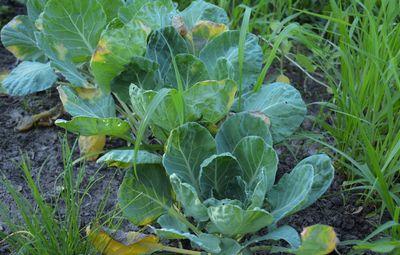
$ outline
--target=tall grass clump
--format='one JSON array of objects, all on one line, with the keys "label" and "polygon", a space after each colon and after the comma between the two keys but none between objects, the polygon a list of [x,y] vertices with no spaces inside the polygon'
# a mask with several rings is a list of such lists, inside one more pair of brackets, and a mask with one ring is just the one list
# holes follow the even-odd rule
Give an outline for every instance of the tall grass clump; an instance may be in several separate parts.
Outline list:
[{"label": "tall grass clump", "polygon": [[62,142],[64,170],[59,177],[61,187],[58,195],[52,203],[47,202],[36,181],[32,176],[29,160],[25,157],[22,158],[21,168],[23,172],[27,186],[33,199],[33,203],[11,184],[9,180],[1,179],[0,182],[6,189],[14,201],[18,212],[9,210],[9,206],[0,201],[0,221],[6,226],[7,234],[4,230],[0,231],[0,245],[7,245],[7,249],[13,254],[48,255],[96,254],[90,242],[85,236],[82,219],[81,217],[83,208],[84,199],[88,196],[88,192],[99,179],[99,178],[92,177],[86,185],[84,182],[86,171],[82,165],[79,169],[74,168],[73,163],[71,150],[66,139]]},{"label": "tall grass clump", "polygon": [[393,219],[397,221],[400,202],[400,186],[398,182],[400,167],[400,42],[400,17],[399,13],[400,2],[387,0],[377,1],[370,0],[362,1],[351,0],[347,2],[345,7],[335,1],[330,1],[331,15],[316,15],[327,20],[330,28],[326,32],[336,45],[336,49],[338,57],[335,64],[327,64],[323,69],[325,76],[333,94],[332,104],[328,105],[335,113],[327,118],[324,112],[321,117],[324,121],[320,122],[335,140],[337,149],[343,157],[344,168],[351,180],[347,183],[358,189],[363,190],[364,202],[382,202],[382,214],[386,208]]}]

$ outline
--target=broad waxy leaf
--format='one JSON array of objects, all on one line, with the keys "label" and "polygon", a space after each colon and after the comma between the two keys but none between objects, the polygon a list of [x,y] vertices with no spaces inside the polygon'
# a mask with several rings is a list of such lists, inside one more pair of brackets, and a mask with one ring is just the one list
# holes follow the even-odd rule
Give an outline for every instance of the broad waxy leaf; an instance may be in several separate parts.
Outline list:
[{"label": "broad waxy leaf", "polygon": [[252,191],[252,195],[248,197],[248,201],[247,202],[251,204],[248,207],[248,209],[261,208],[263,208],[263,206],[265,202],[265,198],[267,191],[268,187],[268,183],[267,176],[265,173],[264,169],[261,169],[260,173],[258,174],[257,183]]},{"label": "broad waxy leaf", "polygon": [[7,91],[8,94],[14,96],[22,96],[41,91],[45,90],[49,88],[55,83],[57,79],[57,75],[53,71],[49,63],[44,64],[37,62],[33,62],[25,61],[20,64],[14,69],[11,72],[2,82],[3,86]]},{"label": "broad waxy leaf", "polygon": [[[130,94],[132,107],[135,113],[142,119],[146,118],[148,112],[151,104],[157,104],[157,107],[153,109],[151,116],[148,117],[150,126],[153,131],[154,135],[159,139],[163,141],[167,140],[169,132],[174,128],[180,125],[180,115],[176,106],[176,102],[180,101],[180,95],[176,90],[172,89],[168,89],[164,88],[156,92],[151,90],[147,91],[143,90],[132,84],[130,88]],[[162,97],[158,96],[162,95]]]},{"label": "broad waxy leaf", "polygon": [[173,130],[172,131],[166,145],[165,153],[163,157],[163,164],[168,174],[171,175],[175,173],[182,181],[193,186],[198,194],[200,194],[200,188],[198,183],[200,171],[200,166],[205,159],[216,153],[216,145],[213,138],[206,128],[203,127],[196,123],[187,123]]},{"label": "broad waxy leaf", "polygon": [[131,84],[129,89],[129,93],[132,107],[133,111],[137,114],[140,119],[144,119],[146,115],[148,105],[149,105],[151,101],[154,97],[156,93],[155,91],[150,90],[145,90],[139,87],[134,84]]},{"label": "broad waxy leaf", "polygon": [[258,243],[263,241],[272,240],[276,241],[283,240],[290,244],[291,248],[297,249],[301,244],[300,237],[296,230],[294,228],[287,225],[284,225],[267,233],[266,235],[262,236],[256,236],[252,238],[247,242],[246,242],[244,246],[247,246]]},{"label": "broad waxy leaf", "polygon": [[295,167],[290,173],[286,174],[281,178],[277,184],[273,186],[269,193],[267,195],[267,200],[270,204],[272,208],[272,214],[275,222],[277,222],[284,217],[289,215],[297,210],[298,207],[302,205],[306,200],[309,193],[310,193],[313,180],[314,173],[312,165],[306,164],[296,167]]},{"label": "broad waxy leaf", "polygon": [[[198,83],[191,87],[183,93],[183,100],[185,111],[183,116],[183,122],[197,121],[198,120],[208,123],[215,123],[220,120],[228,113],[229,109],[233,103],[234,96],[236,89],[236,84],[228,79],[224,81],[206,81]],[[181,101],[179,92],[175,89],[163,89],[157,92],[153,91],[145,91],[132,84],[130,94],[131,98],[131,102],[135,113],[144,118],[148,106],[155,96],[165,90],[167,90],[167,95],[159,102],[158,106],[153,113],[151,117],[150,125],[152,125],[152,129],[159,128],[163,133],[167,134],[173,129],[177,127],[181,124],[181,119],[178,104]],[[165,140],[164,135],[160,136],[158,132],[154,134],[160,139]]]},{"label": "broad waxy leaf", "polygon": [[159,238],[155,236],[151,235],[144,235],[139,233],[131,232],[127,233],[127,245],[121,242],[114,239],[103,230],[91,230],[89,226],[86,230],[88,236],[93,245],[101,254],[108,255],[141,255],[150,254],[154,252],[162,249],[162,245],[159,242]]},{"label": "broad waxy leaf", "polygon": [[156,229],[156,231],[157,235],[163,238],[168,239],[187,239],[191,241],[192,242],[192,246],[194,245],[213,254],[221,252],[221,249],[219,245],[221,241],[218,237],[211,234],[209,234],[203,233],[198,236],[191,234],[187,232],[183,232],[173,229],[166,229],[162,228],[164,229]]},{"label": "broad waxy leaf", "polygon": [[[175,60],[178,68],[178,72],[180,73],[184,88],[187,89],[193,85],[199,82],[203,81],[208,80],[209,76],[207,69],[203,62],[199,59],[193,55],[189,54],[179,54],[175,56]],[[178,88],[177,80],[176,79],[175,72],[172,67],[167,75],[166,83],[172,85],[172,87]]]},{"label": "broad waxy leaf", "polygon": [[170,26],[155,31],[151,34],[149,39],[147,53],[147,57],[151,60],[159,64],[159,68],[156,73],[156,77],[157,81],[164,85],[170,87],[176,84],[176,77],[173,85],[170,80],[171,78],[171,73],[175,73],[172,60],[172,57],[178,54],[183,53],[187,53],[189,52],[187,43],[179,34],[174,27]]},{"label": "broad waxy leaf", "polygon": [[237,159],[243,171],[243,178],[251,190],[253,190],[257,184],[259,180],[259,175],[263,170],[267,184],[266,191],[270,190],[275,181],[275,177],[277,169],[278,163],[278,158],[276,153],[272,147],[266,144],[262,138],[258,136],[249,136],[241,139],[234,149],[233,154]]},{"label": "broad waxy leaf", "polygon": [[146,3],[150,3],[150,1],[146,0],[125,0],[125,6],[120,8],[118,12],[118,15],[119,19],[125,23],[129,23],[131,21],[135,18],[137,14],[140,10]]},{"label": "broad waxy leaf", "polygon": [[102,135],[112,136],[117,137],[124,139],[128,141],[133,141],[130,135],[131,129],[129,123],[125,121],[118,118],[102,118],[82,116],[72,117],[72,120],[68,121],[61,119],[57,120],[55,124],[73,133],[85,136]]},{"label": "broad waxy leaf", "polygon": [[177,13],[174,5],[172,1],[168,0],[160,0],[146,1],[140,0],[138,1],[134,1],[130,4],[120,9],[119,14],[120,19],[125,23],[127,23],[134,19],[142,21],[145,25],[153,30],[155,30],[171,25],[172,17]]},{"label": "broad waxy leaf", "polygon": [[28,16],[32,22],[34,24],[37,19],[38,19],[40,15],[43,11],[45,6],[48,1],[49,0],[28,0],[26,3],[27,10]]},{"label": "broad waxy leaf", "polygon": [[239,253],[243,248],[239,243],[232,239],[228,238],[223,238],[221,241],[221,246],[220,244],[221,250],[221,252],[214,255],[226,255],[239,254]]},{"label": "broad waxy leaf", "polygon": [[43,28],[45,33],[59,39],[62,46],[62,51],[69,52],[75,62],[82,62],[90,58],[94,52],[101,34],[106,25],[107,17],[100,3],[96,0],[71,0],[67,1],[49,0],[45,7],[43,18]]},{"label": "broad waxy leaf", "polygon": [[280,142],[294,133],[295,130],[300,126],[303,121],[307,111],[306,106],[299,93],[295,88],[288,84],[284,83],[273,83],[273,84],[262,86],[258,92],[244,95],[243,106],[243,111],[256,112],[262,112],[271,120],[271,131],[274,143]]},{"label": "broad waxy leaf", "polygon": [[158,69],[159,65],[157,63],[150,60],[144,57],[134,56],[128,64],[124,66],[124,71],[112,80],[111,85],[111,90],[116,93],[119,98],[125,102],[130,102],[129,89],[130,85],[134,84],[139,87],[146,90],[151,90],[155,89],[157,85],[159,85],[155,79],[155,73]]},{"label": "broad waxy leaf", "polygon": [[[127,168],[133,165],[134,159],[134,150],[127,149],[125,150],[119,149],[121,150],[112,150],[108,152],[98,159],[97,163],[101,164],[102,163],[106,163],[110,167]],[[161,164],[162,160],[161,156],[142,150],[137,151],[136,163],[137,165],[142,164]]]},{"label": "broad waxy leaf", "polygon": [[74,117],[81,116],[100,118],[106,118],[115,117],[116,113],[114,101],[110,94],[105,94],[99,90],[93,89],[83,89],[77,88],[75,91],[73,88],[66,86],[59,86],[58,89],[60,96],[62,102],[66,111]]},{"label": "broad waxy leaf", "polygon": [[155,233],[160,237],[164,239],[186,239],[188,238],[183,235],[183,233],[189,233],[189,230],[187,226],[183,223],[179,221],[179,219],[168,214],[165,214],[158,218],[157,222],[161,227],[161,229],[157,229],[153,227],[152,228]]},{"label": "broad waxy leaf", "polygon": [[119,9],[124,6],[124,0],[97,0],[102,6],[105,13],[107,17],[107,24],[112,20],[118,16]]},{"label": "broad waxy leaf", "polygon": [[[200,58],[205,64],[212,79],[220,80],[229,78],[238,83],[239,81],[239,43],[240,31],[226,31],[213,39],[204,47],[200,53]],[[246,39],[244,53],[243,80],[243,88],[246,89],[250,88],[256,81],[261,70],[263,57],[261,48],[258,44],[258,40],[256,36],[250,33]],[[228,72],[229,76],[227,77],[222,77],[220,75],[233,68],[233,72]]]},{"label": "broad waxy leaf", "polygon": [[165,172],[161,165],[151,164],[144,165],[137,165],[137,179],[132,170],[127,172],[123,182],[120,187],[118,194],[119,204],[124,215],[132,222],[137,225],[146,225],[151,223],[157,219],[161,215],[168,211],[172,203],[171,191],[171,187],[169,184],[168,178],[165,174]]},{"label": "broad waxy leaf", "polygon": [[315,225],[308,227],[304,228],[301,234],[302,244],[298,249],[294,251],[294,254],[299,255],[310,255],[308,254],[322,255],[329,254],[334,251],[336,247],[336,243],[337,239],[336,234],[333,228],[329,226],[323,225]]},{"label": "broad waxy leaf", "polygon": [[270,132],[268,127],[262,119],[249,113],[239,113],[227,119],[222,125],[216,136],[217,148],[218,153],[229,152],[233,152],[236,146],[243,137],[250,136],[259,136],[264,140],[267,145],[272,145],[272,140]]},{"label": "broad waxy leaf", "polygon": [[[239,164],[234,156],[229,153],[223,153],[225,154],[214,155],[204,160],[201,165],[201,169],[199,178],[200,188],[204,197],[207,198],[214,197],[217,199],[222,199],[226,198],[233,199],[239,199],[244,192],[246,191],[239,188],[232,187],[239,185],[235,181],[237,176],[242,176],[242,170]],[[231,194],[231,190],[239,190],[239,194]]]},{"label": "broad waxy leaf", "polygon": [[228,80],[221,81],[206,81],[200,82],[194,85],[184,92],[184,99],[188,109],[202,121],[210,123],[215,123],[222,119],[226,115],[233,104],[235,94],[237,90],[237,87],[234,81]]},{"label": "broad waxy leaf", "polygon": [[183,11],[180,14],[183,18],[185,24],[190,31],[199,21],[205,20],[210,21],[216,23],[229,24],[229,19],[224,9],[215,5],[214,5],[202,0],[197,1],[193,1],[190,6],[189,6]]},{"label": "broad waxy leaf", "polygon": [[181,204],[184,210],[185,215],[188,217],[192,217],[200,222],[208,220],[208,216],[207,209],[199,198],[197,193],[193,186],[186,183],[182,183],[176,174],[172,174],[170,177],[170,181],[173,189],[175,193],[177,199]]},{"label": "broad waxy leaf", "polygon": [[325,193],[331,184],[333,180],[334,176],[334,169],[332,165],[331,160],[327,155],[323,154],[316,154],[318,155],[313,155],[302,160],[297,166],[298,167],[302,165],[309,164],[313,166],[314,174],[313,183],[311,189],[311,191],[307,197],[307,201],[302,205],[301,210],[309,206],[315,202],[321,195]]},{"label": "broad waxy leaf", "polygon": [[94,88],[88,82],[86,78],[80,73],[74,63],[72,62],[70,54],[67,50],[66,52],[63,43],[58,43],[55,39],[50,36],[43,33],[36,32],[35,36],[39,46],[50,60],[51,62],[51,66],[61,72],[62,74],[73,86],[86,87],[86,88],[90,87]]},{"label": "broad waxy leaf", "polygon": [[91,67],[97,83],[104,91],[109,92],[110,90],[110,84],[112,80],[124,70],[124,65],[128,64],[133,56],[142,56],[146,50],[147,31],[143,27],[142,23],[133,21],[124,25],[118,20],[114,20],[102,34],[96,49],[91,60]]},{"label": "broad waxy leaf", "polygon": [[[145,91],[132,84],[130,87],[130,93],[132,108],[141,120],[147,119],[151,129],[152,129],[154,135],[161,141],[166,141],[171,130],[180,124],[180,117],[176,107],[175,106],[175,101],[179,100],[180,95],[178,94],[176,90],[162,89],[156,92],[151,90]],[[147,114],[151,111],[151,115]]]},{"label": "broad waxy leaf", "polygon": [[216,23],[209,21],[203,20],[201,21],[200,21],[193,27],[192,32],[192,42],[194,47],[194,51],[197,56],[207,43],[211,40],[222,33],[228,30],[228,27],[224,24]]},{"label": "broad waxy leaf", "polygon": [[3,44],[6,49],[13,53],[15,57],[21,60],[31,60],[35,61],[45,59],[42,52],[37,45],[34,33],[36,29],[31,21],[28,16],[20,15],[15,17],[6,25],[2,28],[1,33],[1,39]]},{"label": "broad waxy leaf", "polygon": [[172,229],[176,230],[180,232],[188,232],[189,230],[187,226],[176,218],[168,214],[165,214],[158,218],[157,223],[164,229]]},{"label": "broad waxy leaf", "polygon": [[229,204],[224,205],[213,207],[208,207],[208,213],[211,221],[219,232],[227,236],[233,237],[237,235],[244,235],[244,234],[256,232],[262,228],[270,225],[273,221],[273,216],[263,209],[257,208],[250,210],[244,210],[238,206]]}]

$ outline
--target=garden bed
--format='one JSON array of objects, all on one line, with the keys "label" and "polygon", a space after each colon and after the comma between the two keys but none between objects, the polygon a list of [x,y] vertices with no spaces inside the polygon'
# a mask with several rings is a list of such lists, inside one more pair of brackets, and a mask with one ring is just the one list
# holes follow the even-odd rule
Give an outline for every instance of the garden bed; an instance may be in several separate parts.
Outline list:
[{"label": "garden bed", "polygon": [[[19,168],[18,164],[21,160],[21,156],[25,154],[31,163],[31,173],[35,179],[39,180],[42,193],[47,202],[52,202],[57,196],[58,188],[60,184],[58,178],[63,169],[62,155],[60,141],[65,132],[64,130],[55,126],[47,127],[36,127],[25,132],[19,132],[15,130],[16,125],[23,116],[31,115],[55,106],[59,101],[58,92],[54,88],[50,91],[37,93],[23,97],[12,97],[2,94],[0,96],[0,170],[2,175],[16,186],[21,193],[29,197],[29,191],[25,181],[23,172]],[[338,238],[342,240],[350,240],[361,239],[373,231],[378,221],[378,217],[367,217],[375,208],[363,208],[358,205],[356,194],[342,191],[343,176],[336,172],[334,181],[328,191],[316,203],[304,210],[286,219],[282,222],[291,225],[301,232],[303,228],[315,224],[325,224],[334,227]],[[95,175],[100,179],[90,191],[91,197],[82,209],[82,227],[90,223],[94,218],[98,204],[103,200],[104,190],[110,189],[111,195],[107,203],[106,210],[112,210],[117,204],[117,191],[122,181],[124,174],[124,170],[104,167],[98,172],[99,165],[94,162],[87,162],[86,167],[86,179]],[[290,78],[293,84],[301,93],[307,103],[325,100],[328,96],[325,88],[307,79],[304,74],[288,64],[286,75]],[[292,141],[291,146],[296,152],[294,156],[283,146],[277,146],[277,152],[283,161],[279,162],[279,169],[278,176],[291,169],[302,159],[317,152],[319,148],[315,144],[305,143],[301,141]],[[15,66],[16,60],[1,45],[0,50],[0,71],[10,69]],[[14,216],[18,215],[18,211],[4,187],[0,187],[0,199],[11,208]],[[305,130],[312,130],[312,123],[307,119],[301,127]],[[122,143],[118,140],[107,141],[106,149]],[[317,114],[319,109],[314,106],[308,109],[310,114]],[[0,245],[0,254],[7,254],[7,247]],[[77,137],[73,135],[68,135],[69,141],[72,145]],[[339,247],[339,251],[345,254],[349,248]],[[75,157],[79,158],[79,154],[75,151]],[[124,228],[129,229],[133,225],[129,225]],[[0,228],[4,227],[0,221]],[[69,119],[66,114],[64,118]]]},{"label": "garden bed", "polygon": [[[57,178],[63,170],[60,139],[64,133],[62,129],[55,126],[49,127],[38,127],[26,132],[18,132],[14,130],[20,118],[25,115],[32,114],[48,109],[57,104],[59,99],[56,90],[23,97],[11,97],[1,94],[0,109],[0,135],[1,139],[0,148],[0,167],[3,175],[15,185],[21,188],[21,192],[28,194],[23,172],[19,169],[18,163],[22,156],[21,152],[27,155],[30,160],[32,168],[32,174],[36,179],[40,174],[40,184],[45,197],[50,200],[56,197]],[[344,240],[361,239],[374,230],[373,224],[377,223],[377,218],[365,218],[372,211],[369,207],[361,209],[357,204],[357,198],[355,194],[341,192],[341,185],[344,180],[343,176],[337,174],[333,184],[326,194],[313,205],[301,212],[284,220],[301,232],[302,228],[315,224],[326,224],[334,227],[339,239]],[[111,182],[111,195],[107,208],[112,209],[117,203],[116,193],[124,175],[123,170],[114,168],[103,168],[99,173],[98,177],[103,176],[102,180],[91,190],[92,200],[83,211],[83,223],[88,224],[94,217],[97,206],[102,199],[103,192]],[[321,91],[320,85],[307,81],[307,93],[301,86],[297,88],[304,91],[306,101],[319,100],[316,96],[321,94],[312,91]],[[285,154],[284,162],[280,162],[280,169],[290,170],[297,163],[285,148],[281,147],[281,153]],[[300,148],[298,159],[305,157],[314,152],[316,146],[308,145],[304,146],[300,143],[293,143]],[[11,54],[6,53],[2,47],[1,50],[5,56],[0,62],[1,68],[11,68],[15,62]],[[11,197],[6,192],[4,187],[0,187],[0,199],[11,206],[17,216],[18,212],[14,207]],[[86,166],[88,177],[93,175],[100,166],[90,161]],[[295,84],[303,84],[304,77],[294,71],[288,75],[292,80],[300,82]],[[70,134],[70,142],[73,143],[76,137]],[[310,128],[310,124],[304,123],[303,127]]]}]

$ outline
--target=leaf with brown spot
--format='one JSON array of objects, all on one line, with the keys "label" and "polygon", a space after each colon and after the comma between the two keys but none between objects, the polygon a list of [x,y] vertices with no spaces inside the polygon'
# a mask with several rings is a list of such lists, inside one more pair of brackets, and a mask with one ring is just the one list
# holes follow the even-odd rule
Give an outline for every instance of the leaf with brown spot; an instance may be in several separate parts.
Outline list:
[{"label": "leaf with brown spot", "polygon": [[293,254],[300,255],[311,255],[309,254],[318,255],[324,255],[329,254],[334,251],[336,247],[337,237],[333,227],[325,225],[315,225],[308,227],[304,228],[303,232],[301,233],[302,245]]},{"label": "leaf with brown spot", "polygon": [[196,54],[197,53],[198,54],[205,45],[211,40],[222,33],[228,30],[228,27],[224,24],[220,24],[209,21],[200,21],[193,27],[192,32],[192,38]]},{"label": "leaf with brown spot", "polygon": [[159,238],[153,235],[146,235],[134,232],[123,233],[123,241],[117,240],[110,236],[103,230],[96,230],[92,231],[89,226],[86,230],[86,232],[93,245],[101,254],[106,255],[139,255],[150,254],[156,251],[161,250],[163,246],[159,243]]}]

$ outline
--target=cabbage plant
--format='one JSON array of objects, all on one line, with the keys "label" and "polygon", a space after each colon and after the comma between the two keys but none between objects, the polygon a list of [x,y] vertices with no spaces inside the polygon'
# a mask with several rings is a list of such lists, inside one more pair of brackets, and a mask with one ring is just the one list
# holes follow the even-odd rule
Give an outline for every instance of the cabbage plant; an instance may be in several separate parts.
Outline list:
[{"label": "cabbage plant", "polygon": [[[146,225],[157,221],[160,227],[153,227],[155,234],[163,239],[188,239],[194,247],[212,254],[240,254],[245,251],[249,252],[256,243],[268,240],[285,240],[289,245],[286,251],[301,254],[301,247],[300,237],[294,229],[286,225],[280,227],[279,221],[313,204],[329,188],[334,176],[334,170],[329,157],[324,154],[314,155],[304,159],[291,171],[276,181],[278,162],[277,154],[273,148],[273,137],[265,120],[258,115],[245,112],[233,115],[224,122],[214,138],[208,129],[197,123],[190,122],[173,129],[167,141],[164,156],[142,152],[138,156],[136,173],[133,169],[129,169],[119,190],[119,204],[126,218],[136,225]],[[267,234],[260,236],[256,233],[265,228],[269,228]]]},{"label": "cabbage plant", "polygon": [[[173,129],[187,122],[197,122],[214,129],[231,111],[241,111],[256,112],[267,117],[271,124],[271,132],[275,142],[281,142],[292,134],[300,125],[306,113],[306,107],[298,91],[289,84],[279,83],[266,85],[255,91],[254,86],[261,73],[263,55],[256,36],[250,33],[244,38],[244,67],[240,70],[239,51],[240,31],[230,30],[227,25],[228,20],[225,12],[219,8],[201,1],[195,1],[186,9],[171,19],[169,25],[152,31],[149,35],[145,55],[132,57],[121,73],[111,80],[111,90],[129,110],[126,119],[131,121],[131,126],[135,126],[137,120],[150,126],[151,133],[160,143],[164,143]],[[71,121],[58,120],[57,124],[70,131],[88,136],[101,134],[122,137],[131,142],[129,124],[125,120],[108,118],[98,114],[87,114],[83,117],[75,113]],[[72,93],[69,88],[64,88],[61,95],[70,94],[63,97],[67,111],[74,113],[74,109],[83,106],[90,108],[91,106]],[[240,81],[243,92],[241,108],[236,107]],[[103,108],[106,106],[97,104],[91,108]],[[122,152],[117,150],[114,155]],[[135,133],[140,138],[140,134]]]}]

